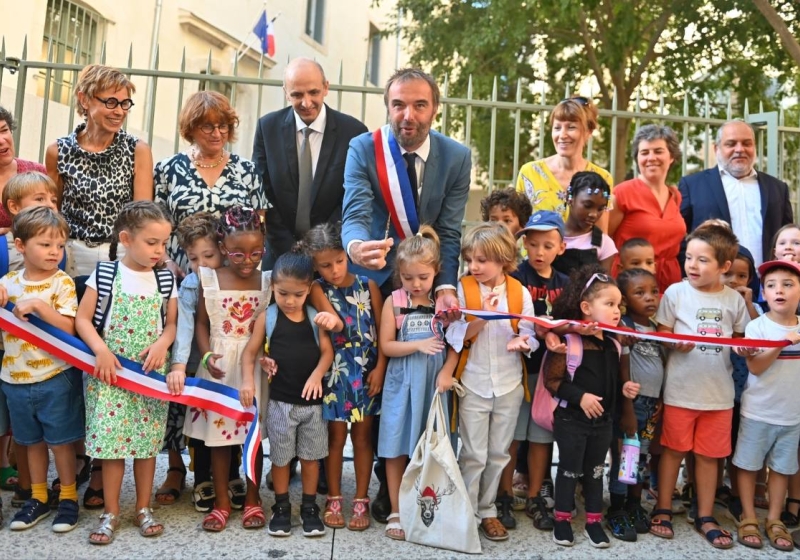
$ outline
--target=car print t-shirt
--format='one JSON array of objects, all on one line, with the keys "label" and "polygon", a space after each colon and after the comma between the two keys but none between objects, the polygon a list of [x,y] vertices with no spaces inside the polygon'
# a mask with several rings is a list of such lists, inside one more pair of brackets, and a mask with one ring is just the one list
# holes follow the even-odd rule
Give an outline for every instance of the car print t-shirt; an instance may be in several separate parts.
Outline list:
[{"label": "car print t-shirt", "polygon": [[670,351],[667,364],[664,391],[664,403],[673,406],[697,410],[724,410],[734,407],[734,388],[729,348],[714,344],[716,338],[731,337],[733,333],[744,333],[749,318],[744,300],[736,291],[725,286],[720,291],[711,293],[698,291],[686,280],[670,286],[665,292],[656,315],[656,322],[660,325],[671,327],[676,334],[691,334],[708,338],[708,343],[698,343],[692,351],[685,353]]}]

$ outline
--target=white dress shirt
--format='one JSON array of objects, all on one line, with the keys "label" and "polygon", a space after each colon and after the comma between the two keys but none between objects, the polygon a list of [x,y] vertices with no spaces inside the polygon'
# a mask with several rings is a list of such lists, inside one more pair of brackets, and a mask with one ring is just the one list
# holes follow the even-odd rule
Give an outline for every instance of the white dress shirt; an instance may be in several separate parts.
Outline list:
[{"label": "white dress shirt", "polygon": [[747,176],[740,178],[736,178],[720,167],[720,175],[726,197],[731,218],[731,226],[741,245],[748,249],[752,254],[756,269],[763,261],[763,225],[760,190],[755,169]]},{"label": "white dress shirt", "polygon": [[294,113],[296,125],[296,136],[298,159],[300,158],[300,151],[304,136],[303,130],[307,127],[312,129],[315,132],[309,135],[309,142],[311,147],[312,161],[312,176],[315,175],[323,140],[323,136],[326,125],[326,106],[322,104],[320,112],[315,120],[309,125],[305,124],[295,111]]},{"label": "white dress shirt", "polygon": [[[506,349],[507,343],[515,337],[510,320],[488,320],[471,347],[469,356],[460,382],[471,391],[483,398],[499,397],[513,391],[522,381],[522,364],[519,352],[510,352]],[[446,333],[447,342],[458,352],[462,350],[468,325],[464,316],[449,326]],[[492,291],[498,295],[497,311],[509,312],[505,281],[501,285],[491,288],[479,283],[481,300]],[[528,343],[532,352],[539,347],[531,321],[521,320],[519,326],[519,335],[529,335]],[[523,289],[523,315],[531,316],[535,315],[529,290]],[[459,303],[462,308],[466,306],[463,285],[459,281],[458,290]]]}]

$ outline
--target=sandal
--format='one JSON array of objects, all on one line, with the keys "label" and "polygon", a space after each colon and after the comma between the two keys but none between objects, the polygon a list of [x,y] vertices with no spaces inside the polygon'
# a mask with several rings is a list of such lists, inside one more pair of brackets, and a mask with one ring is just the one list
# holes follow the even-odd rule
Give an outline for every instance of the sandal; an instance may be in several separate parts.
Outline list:
[{"label": "sandal", "polygon": [[[792,551],[794,548],[794,543],[792,537],[783,523],[779,520],[766,520],[765,525],[765,531],[771,546],[776,549],[782,551]],[[777,541],[781,539],[787,541],[791,544],[785,545],[779,545]]]},{"label": "sandal", "polygon": [[369,513],[369,507],[370,499],[368,498],[357,498],[353,500],[353,508],[352,515],[347,527],[350,531],[363,531],[369,528],[371,523]]},{"label": "sandal", "polygon": [[[715,549],[729,549],[734,546],[734,542],[731,533],[726,530],[719,528],[710,529],[704,532],[701,527],[705,524],[712,524],[719,525],[716,519],[712,516],[702,517],[698,516],[695,520],[694,524],[696,531],[702,535]],[[715,544],[714,541],[721,538],[728,538],[731,542],[724,544]]]},{"label": "sandal", "polygon": [[[242,520],[242,527],[245,529],[256,529],[263,528],[266,524],[266,520],[265,513],[260,502],[258,505],[245,505]],[[251,524],[247,522],[252,521]]]},{"label": "sandal", "polygon": [[21,508],[25,503],[27,501],[32,498],[32,489],[22,489],[18,484],[15,486],[14,495],[12,496],[11,503],[12,507],[17,508]]},{"label": "sandal", "polygon": [[399,513],[391,513],[387,518],[387,524],[385,530],[385,536],[395,540],[405,541],[405,534],[400,521],[400,517]]},{"label": "sandal", "polygon": [[[120,523],[119,517],[112,513],[105,513],[100,516],[101,524],[89,535],[89,543],[96,545],[106,545],[114,541],[116,531],[119,529]],[[95,540],[90,537],[96,535],[105,536],[107,540]]]},{"label": "sandal", "polygon": [[785,504],[784,511],[780,514],[780,519],[786,527],[791,528],[797,527],[800,523],[800,518],[798,518],[798,514],[794,514],[789,510],[790,504],[796,504],[800,505],[800,499],[787,498]]},{"label": "sandal", "polygon": [[203,529],[210,532],[221,532],[226,528],[227,522],[231,512],[227,510],[220,509],[215,507],[203,520],[202,525]]},{"label": "sandal", "polygon": [[185,481],[187,472],[185,466],[179,467],[169,467],[167,473],[172,472],[178,472],[182,475],[177,488],[167,487],[167,479],[165,479],[164,483],[155,493],[156,500],[158,504],[164,506],[173,504],[178,500],[181,495],[181,491],[185,488]]},{"label": "sandal", "polygon": [[245,505],[246,494],[247,490],[245,482],[240,478],[232,480],[228,482],[228,494],[232,509],[239,510],[243,509]]},{"label": "sandal", "polygon": [[[100,509],[105,507],[103,488],[96,489],[88,486],[85,491],[83,499],[83,505],[85,509],[92,510]],[[102,471],[102,465],[92,465],[91,470],[92,473]],[[96,500],[100,500],[99,502],[89,503],[92,499]]]},{"label": "sandal", "polygon": [[498,518],[494,517],[481,519],[480,528],[486,538],[492,541],[503,541],[509,538],[508,532]]},{"label": "sandal", "polygon": [[546,531],[552,531],[554,527],[554,518],[547,510],[545,500],[539,496],[531,498],[527,498],[526,502],[525,511],[526,515],[533,520],[533,525],[537,530]]},{"label": "sandal", "polygon": [[327,496],[326,501],[325,510],[323,516],[323,521],[324,525],[330,528],[336,529],[345,527],[345,523],[343,513],[342,500],[343,500],[342,496]]},{"label": "sandal", "polygon": [[80,471],[77,472],[76,477],[76,487],[79,487],[90,480],[91,476],[92,458],[84,454],[76,454],[76,459],[83,462],[83,466]]},{"label": "sandal", "polygon": [[[746,518],[741,520],[737,532],[737,541],[741,544],[749,548],[760,549],[764,546],[759,527],[759,523],[757,518]],[[755,542],[746,540],[747,537],[759,539],[757,543]]]},{"label": "sandal", "polygon": [[18,473],[16,469],[11,466],[8,466],[0,468],[0,489],[5,490],[14,490],[16,485],[18,484]]},{"label": "sandal", "polygon": [[[674,531],[672,523],[672,519],[673,515],[671,509],[654,509],[651,514],[650,526],[649,533],[658,537],[666,539],[672,539],[674,536]],[[668,530],[670,533],[663,533],[655,530],[656,527],[662,527]],[[667,516],[669,519],[656,519],[655,517],[660,515]]]},{"label": "sandal", "polygon": [[[145,507],[137,511],[135,517],[135,522],[139,528],[140,535],[144,537],[154,537],[163,533],[164,529],[163,524],[155,520],[152,514],[153,512],[152,508]],[[153,531],[148,531],[156,526],[158,528]]]}]

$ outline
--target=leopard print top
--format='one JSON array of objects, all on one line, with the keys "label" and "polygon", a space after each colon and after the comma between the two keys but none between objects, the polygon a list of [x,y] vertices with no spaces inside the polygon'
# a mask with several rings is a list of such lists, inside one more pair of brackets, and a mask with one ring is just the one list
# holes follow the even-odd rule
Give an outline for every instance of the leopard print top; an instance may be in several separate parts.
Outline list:
[{"label": "leopard print top", "polygon": [[63,184],[61,211],[70,228],[71,238],[92,242],[111,241],[114,223],[124,204],[133,199],[134,153],[138,139],[123,130],[119,131],[109,147],[100,153],[85,151],[78,143],[77,138],[87,125],[82,122],[70,135],[57,140],[57,169]]}]

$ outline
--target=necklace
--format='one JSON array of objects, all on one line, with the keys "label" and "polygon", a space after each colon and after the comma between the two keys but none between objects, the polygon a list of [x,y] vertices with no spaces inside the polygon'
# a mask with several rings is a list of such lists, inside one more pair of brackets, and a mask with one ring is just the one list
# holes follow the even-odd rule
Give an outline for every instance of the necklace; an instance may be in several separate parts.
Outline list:
[{"label": "necklace", "polygon": [[226,150],[225,152],[224,148],[220,156],[216,161],[212,163],[206,164],[201,163],[198,154],[198,150],[193,147],[191,159],[193,164],[198,168],[208,169],[209,168],[214,168],[220,165],[226,155]]}]

